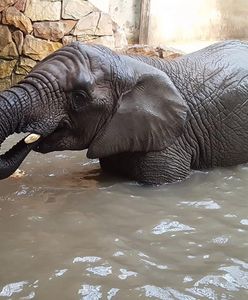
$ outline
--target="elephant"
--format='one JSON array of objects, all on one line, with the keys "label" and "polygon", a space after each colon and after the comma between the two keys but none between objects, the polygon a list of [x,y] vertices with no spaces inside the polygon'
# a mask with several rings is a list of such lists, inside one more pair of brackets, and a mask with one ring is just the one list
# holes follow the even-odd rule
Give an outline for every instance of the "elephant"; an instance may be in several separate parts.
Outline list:
[{"label": "elephant", "polygon": [[25,78],[14,86],[0,93],[0,145],[10,134],[23,132],[31,134],[26,138],[21,140],[10,150],[0,156],[0,180],[8,177],[15,171],[31,150],[43,153],[54,151],[87,149],[87,157],[91,159],[98,158],[103,171],[142,183],[156,185],[181,181],[190,176],[192,170],[202,170],[217,167],[226,167],[248,162],[248,46],[246,42],[233,40],[216,43],[197,51],[172,60],[119,54],[103,46],[75,42],[56,51],[37,64]]}]

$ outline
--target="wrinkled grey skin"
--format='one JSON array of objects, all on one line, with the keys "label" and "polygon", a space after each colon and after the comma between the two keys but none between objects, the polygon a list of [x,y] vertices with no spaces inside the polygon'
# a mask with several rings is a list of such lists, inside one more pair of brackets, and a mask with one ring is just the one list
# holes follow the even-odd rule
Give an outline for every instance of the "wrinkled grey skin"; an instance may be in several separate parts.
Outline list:
[{"label": "wrinkled grey skin", "polygon": [[130,57],[117,54],[104,47],[74,43],[59,50],[38,64],[21,83],[0,94],[0,143],[13,132],[28,132],[42,134],[42,139],[35,143],[27,146],[22,140],[8,153],[0,157],[0,178],[6,178],[16,169],[31,149],[44,153],[57,150],[73,150],[88,149],[87,156],[91,158],[99,158],[102,169],[140,182],[156,184],[175,182],[186,178],[192,169],[202,169],[220,166],[229,166],[248,162],[248,44],[236,41],[230,41],[212,45],[207,48],[172,61],[157,60],[145,57]]}]

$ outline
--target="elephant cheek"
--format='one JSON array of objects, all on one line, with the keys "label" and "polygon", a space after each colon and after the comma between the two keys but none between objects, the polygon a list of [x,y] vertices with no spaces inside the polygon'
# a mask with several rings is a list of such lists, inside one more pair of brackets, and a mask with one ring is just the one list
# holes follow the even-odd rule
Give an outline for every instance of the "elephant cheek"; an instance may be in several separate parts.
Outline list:
[{"label": "elephant cheek", "polygon": [[66,150],[68,149],[65,143],[60,140],[55,141],[48,138],[47,138],[40,142],[34,149],[34,151],[45,154],[50,152],[57,151],[61,151]]},{"label": "elephant cheek", "polygon": [[53,148],[46,144],[42,143],[39,143],[41,144],[37,146],[33,149],[36,153],[37,152],[44,154],[54,151],[55,151],[57,150],[53,150]]}]

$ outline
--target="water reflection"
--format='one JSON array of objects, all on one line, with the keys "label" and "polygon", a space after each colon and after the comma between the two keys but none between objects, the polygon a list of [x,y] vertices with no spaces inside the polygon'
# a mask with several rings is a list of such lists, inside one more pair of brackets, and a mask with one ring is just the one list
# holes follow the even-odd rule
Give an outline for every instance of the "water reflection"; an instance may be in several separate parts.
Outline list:
[{"label": "water reflection", "polygon": [[141,187],[135,183],[105,176],[101,172],[97,161],[88,162],[80,152],[51,153],[44,156],[32,152],[22,166],[27,175],[20,179],[8,179],[0,182],[1,195],[0,200],[0,299],[172,299],[247,299],[248,286],[247,191],[248,168],[246,165],[228,169],[219,169],[207,172],[195,172],[189,180],[178,184],[155,187]]},{"label": "water reflection", "polygon": [[18,293],[22,291],[24,286],[28,284],[28,282],[24,281],[20,282],[18,282],[7,284],[7,285],[3,287],[2,291],[0,292],[0,296],[3,297],[11,297],[13,294]]},{"label": "water reflection", "polygon": [[162,221],[161,223],[157,225],[152,229],[152,233],[156,235],[160,235],[165,233],[168,232],[188,231],[191,231],[195,229],[187,225],[181,224],[177,221]]}]

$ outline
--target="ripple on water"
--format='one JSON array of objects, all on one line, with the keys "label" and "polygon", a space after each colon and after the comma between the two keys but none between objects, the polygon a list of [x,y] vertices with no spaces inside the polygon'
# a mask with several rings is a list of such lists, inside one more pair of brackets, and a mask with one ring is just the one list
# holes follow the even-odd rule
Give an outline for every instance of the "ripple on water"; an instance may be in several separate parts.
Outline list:
[{"label": "ripple on water", "polygon": [[195,230],[195,229],[187,225],[179,223],[178,221],[162,221],[161,223],[157,225],[152,229],[152,233],[156,235],[160,235],[168,232],[172,232],[187,231],[191,231]]},{"label": "ripple on water", "polygon": [[[226,267],[220,267],[218,271],[224,271],[225,273],[218,275],[208,275],[195,282],[194,286],[192,288],[188,288],[187,291],[191,292],[196,295],[210,299],[219,299],[218,294],[221,294],[221,299],[225,299],[234,298],[228,292],[237,292],[243,289],[248,292],[248,271],[242,270],[240,266],[228,266]],[[221,293],[220,292],[221,289]]]},{"label": "ripple on water", "polygon": [[164,265],[159,265],[155,263],[145,259],[142,259],[140,260],[151,266],[153,266],[157,268],[157,269],[164,270],[168,269],[168,266]]},{"label": "ripple on water", "polygon": [[97,267],[92,267],[85,269],[88,271],[91,273],[92,273],[99,276],[105,277],[111,274],[112,274],[112,267],[110,266],[95,266]]},{"label": "ripple on water", "polygon": [[226,244],[229,240],[230,237],[222,236],[218,236],[220,237],[213,238],[212,241],[213,243],[218,244]]},{"label": "ripple on water", "polygon": [[22,282],[17,282],[8,284],[3,287],[1,293],[0,291],[0,296],[3,297],[10,297],[17,293],[21,292],[23,290],[24,286],[28,284],[28,282],[26,281],[20,281]]},{"label": "ripple on water", "polygon": [[73,263],[82,263],[89,262],[91,263],[96,262],[100,260],[101,260],[101,258],[96,256],[87,256],[83,257],[76,257],[73,259]]},{"label": "ripple on water", "polygon": [[137,290],[142,291],[144,291],[144,295],[148,298],[151,298],[165,300],[171,300],[175,299],[184,300],[195,300],[195,298],[191,296],[181,293],[171,288],[165,288],[159,287],[152,285],[146,285],[140,288],[137,288]]},{"label": "ripple on water", "polygon": [[207,200],[205,201],[183,201],[179,203],[182,205],[193,206],[197,208],[213,209],[216,210],[214,209],[219,209],[221,208],[219,204],[213,200]]},{"label": "ripple on water", "polygon": [[108,291],[107,299],[110,300],[117,295],[117,294],[119,290],[118,288],[113,288]]},{"label": "ripple on water", "polygon": [[62,269],[58,270],[55,270],[54,275],[56,277],[60,277],[64,275],[68,270],[69,269]]},{"label": "ripple on water", "polygon": [[248,219],[243,219],[239,222],[243,225],[247,225],[248,227]]},{"label": "ripple on water", "polygon": [[120,273],[122,274],[118,275],[118,277],[119,279],[124,280],[128,278],[129,277],[135,277],[139,274],[138,273],[131,271],[129,271],[125,269],[120,269]]},{"label": "ripple on water", "polygon": [[102,299],[101,286],[99,285],[93,286],[95,285],[90,285],[84,284],[86,285],[82,285],[78,292],[79,295],[83,297],[80,299],[89,300],[93,300]]}]

